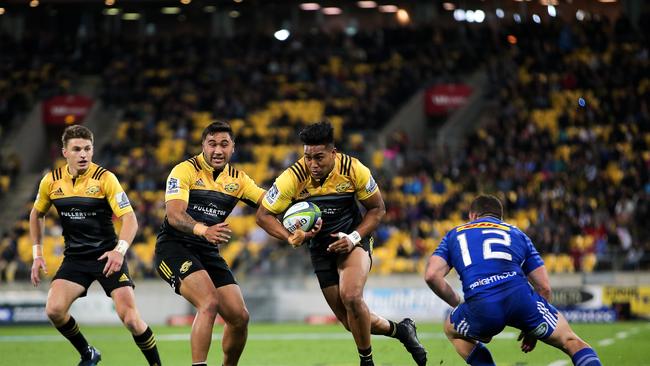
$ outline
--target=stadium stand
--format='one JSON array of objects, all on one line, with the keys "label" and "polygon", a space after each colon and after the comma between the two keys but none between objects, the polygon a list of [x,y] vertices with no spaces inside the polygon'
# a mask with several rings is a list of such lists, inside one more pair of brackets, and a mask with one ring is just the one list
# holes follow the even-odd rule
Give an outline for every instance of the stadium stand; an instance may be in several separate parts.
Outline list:
[{"label": "stadium stand", "polygon": [[[513,35],[518,39],[517,45],[504,49],[495,65],[493,78],[498,84],[498,112],[493,122],[471,134],[461,155],[452,157],[432,156],[424,163],[407,164],[383,186],[393,188],[387,196],[389,212],[385,230],[388,234],[386,259],[411,258],[416,262],[431,252],[443,233],[460,222],[462,212],[473,192],[500,192],[511,220],[527,230],[545,257],[549,270],[555,272],[592,271],[596,268],[636,268],[647,265],[649,244],[644,223],[648,208],[649,125],[647,63],[648,49],[631,34],[616,33],[606,21],[592,21],[569,27],[525,25],[506,30],[502,36]],[[412,271],[415,263],[405,265],[394,263],[398,270]],[[629,40],[623,43],[615,42],[616,37]],[[413,163],[419,159],[403,159]]]},{"label": "stadium stand", "polygon": [[[216,118],[231,121],[238,141],[234,164],[267,188],[276,174],[301,155],[295,132],[302,124],[326,117],[333,122],[342,150],[365,159],[375,173],[387,204],[387,216],[376,234],[374,271],[385,273],[420,271],[443,234],[464,219],[467,202],[477,192],[500,192],[510,220],[529,232],[544,256],[549,270],[558,272],[589,271],[608,268],[635,268],[648,265],[650,248],[645,222],[649,211],[650,117],[648,113],[648,49],[638,34],[600,19],[573,24],[521,24],[497,30],[458,27],[388,30],[354,37],[315,35],[299,37],[293,43],[267,48],[265,40],[248,36],[203,44],[199,35],[183,33],[142,40],[114,39],[102,47],[113,51],[97,59],[97,65],[104,63],[102,99],[107,107],[125,110],[112,141],[97,152],[95,160],[120,176],[137,213],[141,229],[130,252],[134,274],[150,276],[156,234],[164,214],[164,179],[173,165],[194,153],[203,127]],[[483,66],[491,79],[489,99],[499,106],[488,124],[469,134],[460,153],[441,152],[424,141],[409,141],[405,134],[395,133],[384,151],[368,151],[367,143],[410,95],[430,83],[459,80]],[[236,237],[221,253],[240,273],[272,271],[268,259],[290,254],[286,247],[270,240],[256,228],[252,211],[241,206],[229,221]],[[31,263],[31,246],[22,221],[11,234],[23,263]],[[63,247],[58,237],[49,236],[52,243],[44,243],[50,273],[54,273]],[[53,235],[61,230],[52,220],[46,225]]]}]

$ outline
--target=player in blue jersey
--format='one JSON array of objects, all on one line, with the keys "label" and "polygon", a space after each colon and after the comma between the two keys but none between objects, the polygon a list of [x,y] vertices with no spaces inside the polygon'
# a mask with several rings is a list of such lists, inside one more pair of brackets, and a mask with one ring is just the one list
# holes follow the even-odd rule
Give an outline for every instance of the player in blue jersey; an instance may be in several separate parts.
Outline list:
[{"label": "player in blue jersey", "polygon": [[[470,365],[495,365],[491,355],[485,345],[507,325],[520,329],[521,348],[523,352],[533,351],[538,338],[570,355],[575,366],[600,366],[601,362],[593,349],[575,334],[563,316],[549,303],[551,292],[547,271],[541,258],[529,238],[516,227],[502,221],[503,209],[500,201],[495,196],[481,195],[471,203],[469,215],[470,222],[449,231],[429,260],[425,276],[425,280],[431,289],[454,309],[445,321],[444,329],[445,333],[461,357]],[[459,274],[463,286],[464,303],[444,278],[453,267]]]}]

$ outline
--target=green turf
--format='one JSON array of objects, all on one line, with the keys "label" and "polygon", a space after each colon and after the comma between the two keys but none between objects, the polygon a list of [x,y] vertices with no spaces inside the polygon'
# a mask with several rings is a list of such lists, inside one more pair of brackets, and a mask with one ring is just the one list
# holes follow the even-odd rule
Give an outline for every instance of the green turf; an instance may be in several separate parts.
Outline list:
[{"label": "green turf", "polygon": [[[305,366],[309,365],[356,366],[358,362],[355,346],[350,335],[339,325],[313,326],[298,324],[251,324],[249,332],[249,340],[239,365]],[[76,352],[52,327],[35,326],[31,327],[0,327],[0,365],[74,365],[79,361]],[[573,327],[579,335],[593,346],[599,354],[604,365],[650,365],[648,346],[650,339],[650,323],[635,322],[611,324],[578,324]],[[91,343],[101,350],[103,357],[102,365],[145,365],[143,357],[124,328],[113,326],[85,326],[81,324],[81,329]],[[565,360],[564,365],[571,365],[570,360],[562,353],[544,344],[539,344],[536,350],[529,354],[519,352],[515,329],[506,328],[504,337],[494,339],[488,346],[498,365],[548,365],[556,361]],[[190,365],[189,327],[154,327],[164,365],[178,366]],[[441,333],[441,324],[419,324],[418,329],[421,340],[429,352],[429,365],[464,365],[451,346]],[[414,365],[398,341],[384,337],[373,337],[373,346],[376,365]],[[215,327],[215,338],[209,358],[210,365],[220,365],[221,358],[220,343],[221,327]]]}]

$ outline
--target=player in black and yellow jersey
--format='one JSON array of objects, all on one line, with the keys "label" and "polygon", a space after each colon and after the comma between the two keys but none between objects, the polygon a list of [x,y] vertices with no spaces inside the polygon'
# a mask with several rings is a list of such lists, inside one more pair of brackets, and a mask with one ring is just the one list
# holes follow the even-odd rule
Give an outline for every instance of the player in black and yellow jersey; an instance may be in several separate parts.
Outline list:
[{"label": "player in black and yellow jersey", "polygon": [[[300,134],[304,147],[304,157],[283,172],[268,191],[257,214],[257,223],[270,234],[295,246],[299,245],[308,240],[312,263],[326,301],[339,320],[352,333],[360,355],[361,365],[372,365],[371,333],[399,338],[419,366],[426,364],[426,351],[417,338],[415,324],[407,318],[398,323],[383,318],[369,311],[363,299],[363,291],[371,265],[372,238],[370,234],[377,226],[385,213],[384,203],[379,189],[368,168],[355,158],[338,152],[334,146],[332,126],[327,122],[320,122],[306,127]],[[322,215],[322,225],[306,233],[298,229],[292,234],[275,218],[292,204],[300,201],[312,202],[320,208]],[[361,214],[357,201],[367,209],[365,216]]]},{"label": "player in black and yellow jersey", "polygon": [[166,216],[156,244],[156,264],[159,274],[181,295],[196,307],[197,313],[192,327],[191,338],[192,365],[206,365],[216,314],[220,314],[225,322],[222,344],[223,352],[223,365],[228,366],[237,364],[246,343],[249,315],[240,289],[225,260],[220,256],[218,246],[229,242],[231,230],[224,221],[240,200],[254,207],[258,206],[264,194],[264,190],[258,187],[252,179],[229,164],[235,145],[230,125],[224,122],[214,122],[205,128],[202,134],[202,153],[175,166],[167,179],[166,192]]},{"label": "player in black and yellow jersey", "polygon": [[[85,296],[89,286],[97,279],[107,295],[113,299],[116,311],[124,324],[132,334],[136,343],[143,353],[150,365],[161,365],[155,339],[151,330],[141,318],[135,304],[134,285],[130,277],[124,256],[137,231],[137,220],[126,194],[114,174],[93,163],[93,133],[85,127],[77,125],[65,128],[62,138],[62,152],[67,162],[65,166],[54,170],[41,180],[37,197],[30,215],[30,232],[34,245],[31,279],[35,287],[40,283],[40,270],[46,271],[45,261],[42,256],[43,218],[53,204],[60,215],[65,245],[63,262],[54,277],[47,298],[46,313],[52,323],[73,345],[81,355],[80,365],[95,365],[101,358],[100,353],[86,341],[73,317],[69,313],[70,306],[77,298]],[[122,227],[118,238],[112,220],[113,214],[121,220]]]}]

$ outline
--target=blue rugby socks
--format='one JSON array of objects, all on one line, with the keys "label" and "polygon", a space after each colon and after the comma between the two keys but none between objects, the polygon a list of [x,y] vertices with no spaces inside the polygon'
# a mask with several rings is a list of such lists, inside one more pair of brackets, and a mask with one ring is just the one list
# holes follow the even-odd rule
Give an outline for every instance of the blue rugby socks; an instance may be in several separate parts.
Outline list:
[{"label": "blue rugby socks", "polygon": [[587,347],[582,349],[574,354],[572,357],[572,361],[575,366],[602,366],[600,360],[595,352],[592,348]]},{"label": "blue rugby socks", "polygon": [[482,342],[478,342],[475,347],[469,355],[466,360],[467,364],[474,366],[495,366],[495,364],[491,355],[491,354]]}]

